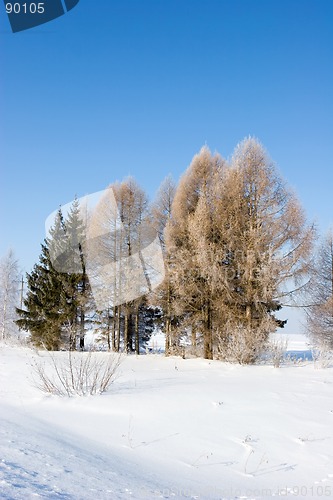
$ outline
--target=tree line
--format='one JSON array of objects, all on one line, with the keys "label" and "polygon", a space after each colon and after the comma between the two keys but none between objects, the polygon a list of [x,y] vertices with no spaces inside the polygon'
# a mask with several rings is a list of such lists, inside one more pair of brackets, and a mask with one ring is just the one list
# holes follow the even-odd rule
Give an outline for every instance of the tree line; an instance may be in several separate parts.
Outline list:
[{"label": "tree line", "polygon": [[[75,201],[66,215],[59,209],[49,234],[43,243],[39,261],[27,276],[27,291],[22,307],[17,307],[17,326],[28,331],[34,344],[49,349],[84,349],[87,332],[97,332],[101,341],[110,350],[138,353],[156,327],[165,332],[165,351],[167,355],[189,351],[194,355],[244,363],[255,363],[267,344],[270,333],[284,326],[286,321],[277,314],[284,306],[303,305],[306,296],[309,331],[317,338],[333,346],[333,262],[332,239],[322,244],[321,251],[315,250],[315,228],[306,221],[304,210],[293,190],[289,188],[259,141],[251,137],[239,142],[229,162],[203,146],[177,184],[169,177],[162,184],[154,201],[150,203],[143,189],[131,178],[111,185],[92,212]],[[154,273],[153,265],[142,270],[147,286],[138,285],[134,277],[137,269],[131,268],[133,275],[132,285],[139,289],[132,295],[123,276],[125,263],[132,259],[140,268],[140,250],[151,233],[157,234],[163,253],[165,280],[157,287],[148,286]],[[95,280],[102,278],[103,301],[98,300],[93,292]],[[116,204],[109,202],[111,192]]]}]

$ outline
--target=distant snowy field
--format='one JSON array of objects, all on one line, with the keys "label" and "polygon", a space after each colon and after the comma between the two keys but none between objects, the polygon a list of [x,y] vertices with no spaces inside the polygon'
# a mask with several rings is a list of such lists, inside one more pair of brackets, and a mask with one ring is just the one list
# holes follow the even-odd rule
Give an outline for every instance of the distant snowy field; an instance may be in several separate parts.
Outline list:
[{"label": "distant snowy field", "polygon": [[64,398],[42,395],[31,382],[31,364],[33,358],[48,357],[44,352],[39,356],[30,349],[5,346],[0,346],[0,499],[110,499],[173,498],[212,499],[328,498],[333,497],[333,368],[315,369],[306,339],[296,335],[289,337],[288,351],[303,359],[299,362],[291,362],[277,369],[267,365],[245,367],[198,359],[165,358],[161,355],[131,356],[125,359],[120,368],[121,375],[108,392],[102,396]]}]

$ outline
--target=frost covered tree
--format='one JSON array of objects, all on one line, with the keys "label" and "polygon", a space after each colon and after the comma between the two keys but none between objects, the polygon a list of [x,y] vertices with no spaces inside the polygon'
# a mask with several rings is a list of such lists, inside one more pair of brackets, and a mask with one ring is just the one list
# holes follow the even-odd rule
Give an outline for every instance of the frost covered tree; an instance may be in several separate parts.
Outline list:
[{"label": "frost covered tree", "polygon": [[[290,305],[299,291],[303,288],[306,282],[314,234],[313,228],[307,225],[304,212],[295,194],[289,189],[261,144],[255,138],[247,138],[236,147],[224,188],[225,196],[221,196],[220,218],[225,220],[226,259],[223,264],[228,266],[229,283],[228,300],[232,313],[232,318],[224,323],[226,327],[221,329],[222,350],[228,352],[230,345],[237,360],[243,362],[252,362],[256,359],[270,332],[284,325],[283,321],[277,319],[274,313],[284,305]],[[225,349],[222,342],[226,342]]]},{"label": "frost covered tree", "polygon": [[247,138],[238,145],[229,166],[219,155],[212,155],[205,146],[195,158],[179,183],[172,207],[172,216],[166,232],[167,247],[171,257],[170,277],[175,294],[172,300],[172,308],[179,321],[181,334],[190,335],[192,347],[202,344],[204,357],[212,358],[215,352],[221,358],[236,360],[241,363],[251,363],[256,360],[265,344],[269,334],[285,322],[276,318],[275,313],[303,287],[308,269],[313,236],[313,229],[307,226],[303,211],[295,195],[285,184],[261,144],[253,138]]},{"label": "frost covered tree", "polygon": [[117,262],[122,261],[124,249],[121,243],[122,237],[122,228],[116,200],[114,194],[114,190],[116,183],[108,187],[99,201],[91,216],[88,232],[87,261],[91,282],[96,300],[96,316],[95,323],[101,335],[101,340],[107,343],[109,350],[119,351],[121,338],[121,305],[117,299],[121,293],[121,277],[120,272],[117,272]]},{"label": "frost covered tree", "polygon": [[[149,241],[149,208],[146,194],[131,177],[120,183],[112,184],[105,192],[93,213],[90,221],[88,258],[89,274],[92,278],[92,285],[96,299],[103,335],[112,349],[118,351],[122,344],[125,352],[135,351],[138,355],[140,351],[140,344],[143,340],[141,323],[144,317],[143,310],[150,283],[149,273],[145,266],[145,262],[142,256],[142,250]],[[143,287],[141,278],[145,276]]]},{"label": "frost covered tree", "polygon": [[307,325],[309,333],[315,344],[328,349],[333,349],[333,234],[331,230],[321,243],[315,256],[312,268],[310,285],[307,290],[310,304],[306,309],[307,317]]},{"label": "frost covered tree", "polygon": [[151,207],[151,216],[152,224],[159,237],[160,241],[165,249],[165,229],[167,225],[171,218],[173,200],[176,192],[176,185],[174,181],[169,174],[164,180],[160,186],[155,199]]},{"label": "frost covered tree", "polygon": [[157,233],[163,250],[165,270],[165,278],[162,284],[150,296],[150,301],[154,304],[159,304],[163,312],[163,323],[165,335],[165,352],[168,356],[172,351],[172,330],[175,325],[175,317],[172,313],[172,299],[174,295],[170,274],[171,266],[171,257],[168,246],[166,245],[165,236],[166,227],[170,224],[172,213],[172,206],[176,190],[176,186],[171,176],[168,176],[162,183],[158,191],[156,198],[151,207],[151,221],[153,228]]},{"label": "frost covered tree", "polygon": [[19,332],[15,322],[17,318],[16,310],[19,300],[19,289],[20,279],[18,266],[18,262],[15,257],[13,250],[9,250],[7,254],[0,260],[0,337],[3,341]]},{"label": "frost covered tree", "polygon": [[[130,178],[121,183],[115,193],[123,232],[122,236],[123,254],[125,258],[121,264],[121,268],[126,274],[126,282],[131,272],[133,278],[137,267],[139,270],[142,264],[144,269],[144,266],[141,251],[144,244],[143,228],[148,212],[148,200],[146,194],[132,178]],[[139,282],[138,284],[135,278],[131,282],[131,291],[139,298],[134,298],[126,301],[123,305],[124,321],[124,348],[126,352],[130,352],[134,350],[139,355],[139,307],[145,294],[141,293]],[[149,286],[149,278],[147,275],[147,281]]]},{"label": "frost covered tree", "polygon": [[[195,157],[179,183],[172,205],[172,215],[166,230],[166,241],[170,259],[169,273],[173,291],[172,298],[172,312],[178,319],[178,329],[173,332],[172,344],[177,345],[180,336],[190,332],[191,344],[194,352],[198,342],[203,344],[204,357],[211,359],[213,355],[214,290],[211,286],[207,261],[203,262],[204,251],[209,248],[213,253],[217,243],[214,239],[214,223],[212,219],[214,208],[216,185],[220,183],[225,162],[219,155],[212,155],[207,147],[203,147]],[[175,337],[178,332],[178,338]]]}]

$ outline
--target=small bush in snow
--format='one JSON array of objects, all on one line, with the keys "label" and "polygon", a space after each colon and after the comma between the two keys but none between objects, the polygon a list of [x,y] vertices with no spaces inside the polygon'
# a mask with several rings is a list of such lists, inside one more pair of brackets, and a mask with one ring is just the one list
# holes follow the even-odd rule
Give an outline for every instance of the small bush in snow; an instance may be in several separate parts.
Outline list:
[{"label": "small bush in snow", "polygon": [[281,340],[273,340],[269,343],[268,348],[268,356],[272,363],[275,368],[279,368],[284,360],[285,354],[287,350],[288,342],[287,340]]},{"label": "small bush in snow", "polygon": [[64,358],[54,354],[50,354],[48,364],[36,360],[33,365],[35,386],[43,392],[55,395],[64,396],[70,396],[79,395],[79,396],[100,394],[106,391],[115,380],[118,374],[118,370],[121,360],[120,354],[111,353],[77,352],[69,351],[67,357]]},{"label": "small bush in snow", "polygon": [[226,325],[224,331],[224,336],[221,336],[218,340],[218,358],[228,362],[243,364],[254,364],[260,359],[266,347],[267,340],[267,333],[264,328],[252,329],[241,326],[236,327],[232,325]]},{"label": "small bush in snow", "polygon": [[314,363],[314,367],[317,368],[328,368],[333,365],[333,351],[329,349],[328,345],[322,344],[312,349],[312,358]]}]

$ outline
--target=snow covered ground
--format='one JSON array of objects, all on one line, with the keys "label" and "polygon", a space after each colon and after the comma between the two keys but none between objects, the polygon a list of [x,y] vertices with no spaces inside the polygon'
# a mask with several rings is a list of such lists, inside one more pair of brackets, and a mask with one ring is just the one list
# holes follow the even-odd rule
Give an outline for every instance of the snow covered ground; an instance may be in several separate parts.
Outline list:
[{"label": "snow covered ground", "polygon": [[304,359],[300,362],[286,364],[277,369],[267,365],[245,367],[198,359],[165,358],[161,355],[131,356],[125,359],[120,367],[121,375],[108,392],[101,396],[64,398],[43,395],[31,382],[31,363],[38,355],[29,349],[1,345],[0,350],[0,497],[7,500],[40,498],[61,499],[136,499],[147,498],[235,499],[305,498],[333,497],[333,369],[316,369],[309,356],[301,353],[311,352],[301,336],[292,336],[288,349]]}]

